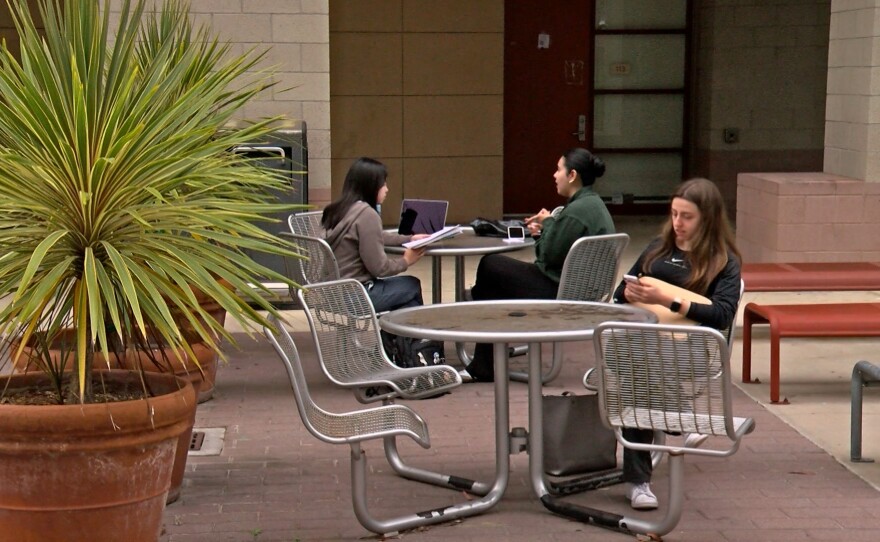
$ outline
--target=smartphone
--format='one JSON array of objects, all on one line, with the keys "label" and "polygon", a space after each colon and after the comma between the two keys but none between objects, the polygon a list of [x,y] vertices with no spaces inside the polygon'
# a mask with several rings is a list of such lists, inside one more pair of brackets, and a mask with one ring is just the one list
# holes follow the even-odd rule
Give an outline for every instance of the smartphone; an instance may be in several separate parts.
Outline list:
[{"label": "smartphone", "polygon": [[525,237],[525,228],[518,226],[512,226],[507,228],[508,239],[512,241],[524,241]]},{"label": "smartphone", "polygon": [[639,284],[640,282],[637,276],[626,274],[622,278],[627,282],[635,283]]}]

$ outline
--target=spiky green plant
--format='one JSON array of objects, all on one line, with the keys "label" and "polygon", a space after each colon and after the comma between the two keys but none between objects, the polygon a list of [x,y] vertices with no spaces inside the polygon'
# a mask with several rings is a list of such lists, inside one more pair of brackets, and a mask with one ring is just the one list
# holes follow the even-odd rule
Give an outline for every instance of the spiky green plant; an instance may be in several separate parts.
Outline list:
[{"label": "spiky green plant", "polygon": [[[271,73],[259,70],[262,54],[234,55],[207,30],[193,28],[186,2],[165,0],[160,7],[146,10],[143,0],[122,0],[120,15],[111,19],[108,0],[39,0],[43,31],[36,27],[25,0],[7,0],[21,41],[20,61],[3,45],[0,55],[0,296],[8,301],[0,312],[0,332],[26,343],[36,334],[35,348],[46,347],[65,326],[76,329],[72,357],[78,377],[72,386],[75,397],[88,403],[94,352],[110,352],[114,343],[145,345],[148,331],[171,349],[192,353],[183,337],[182,326],[217,351],[219,340],[233,338],[200,308],[191,288],[198,288],[216,301],[247,330],[266,322],[247,300],[272,308],[247,286],[263,276],[282,282],[287,279],[249,259],[245,250],[292,255],[279,241],[253,224],[257,218],[283,209],[266,195],[286,185],[281,175],[262,168],[231,149],[258,141],[272,131],[274,120],[260,120],[235,129],[226,128],[243,105],[270,85]],[[222,277],[234,287],[232,291],[217,282]]]}]

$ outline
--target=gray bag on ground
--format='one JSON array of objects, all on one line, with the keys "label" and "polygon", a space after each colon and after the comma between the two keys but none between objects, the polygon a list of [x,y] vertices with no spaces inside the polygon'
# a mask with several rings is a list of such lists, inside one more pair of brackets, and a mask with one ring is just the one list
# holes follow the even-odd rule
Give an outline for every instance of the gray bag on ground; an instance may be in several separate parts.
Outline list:
[{"label": "gray bag on ground", "polygon": [[542,396],[543,408],[543,431],[544,469],[547,474],[555,476],[565,476],[606,470],[616,468],[617,464],[616,452],[617,448],[617,441],[612,430],[604,426],[600,418],[598,395],[575,395],[565,391],[562,395],[546,395]]}]

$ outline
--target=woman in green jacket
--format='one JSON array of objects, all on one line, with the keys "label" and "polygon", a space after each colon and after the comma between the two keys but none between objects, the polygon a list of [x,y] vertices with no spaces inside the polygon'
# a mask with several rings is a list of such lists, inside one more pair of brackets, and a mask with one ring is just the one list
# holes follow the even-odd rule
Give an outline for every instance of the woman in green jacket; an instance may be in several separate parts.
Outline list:
[{"label": "woman in green jacket", "polygon": [[[579,237],[615,233],[613,221],[604,203],[592,187],[596,179],[605,173],[605,163],[584,148],[572,148],[559,158],[554,176],[557,193],[569,200],[559,212],[544,209],[525,221],[533,235],[540,234],[535,246],[536,258],[534,263],[523,262],[503,255],[496,254],[484,256],[479,263],[475,284],[471,290],[473,300],[532,299],[555,299],[557,292],[563,263],[572,245]],[[494,381],[494,370],[491,344],[477,344],[473,360],[467,367],[467,371],[476,381]]]}]

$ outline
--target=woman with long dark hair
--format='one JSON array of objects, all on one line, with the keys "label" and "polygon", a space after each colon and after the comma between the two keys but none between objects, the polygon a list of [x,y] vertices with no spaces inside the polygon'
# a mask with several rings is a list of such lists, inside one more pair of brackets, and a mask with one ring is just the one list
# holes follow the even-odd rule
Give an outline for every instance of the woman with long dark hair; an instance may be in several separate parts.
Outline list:
[{"label": "woman with long dark hair", "polygon": [[[740,256],[719,189],[709,179],[697,178],[682,183],[673,194],[669,216],[662,227],[661,234],[649,244],[629,271],[630,275],[652,277],[706,297],[711,303],[701,303],[681,298],[653,282],[621,282],[614,294],[615,303],[642,303],[667,307],[671,313],[677,313],[699,324],[722,330],[728,329],[735,318],[740,294]],[[658,502],[650,487],[652,468],[650,453],[625,448],[623,459],[623,479],[629,484],[628,493],[632,507],[636,509],[657,509]],[[623,429],[624,438],[634,442],[651,443],[654,437],[651,430]],[[698,445],[705,437],[701,435],[690,435],[693,445]]]},{"label": "woman with long dark hair", "polygon": [[378,208],[384,200],[388,192],[386,167],[380,161],[363,157],[357,159],[351,166],[345,178],[341,196],[325,208],[322,217],[326,240],[333,250],[338,262],[341,278],[352,278],[364,283],[376,311],[384,311],[423,304],[420,280],[412,276],[396,276],[405,271],[422,257],[425,249],[407,249],[401,257],[389,257],[384,250],[385,245],[398,245],[425,235],[405,236],[383,230]]},{"label": "woman with long dark hair", "polygon": [[[498,254],[487,255],[482,258],[478,266],[475,285],[470,289],[473,300],[532,299],[554,299],[557,294],[563,263],[572,245],[579,237],[615,233],[613,221],[603,201],[593,189],[593,183],[605,173],[605,164],[601,159],[583,148],[574,148],[565,152],[558,160],[554,178],[557,193],[567,199],[565,206],[553,214],[545,208],[525,221],[532,234],[541,234],[535,245],[536,260],[533,264]],[[477,344],[473,360],[465,369],[477,381],[494,381],[494,370],[491,344]]]}]

